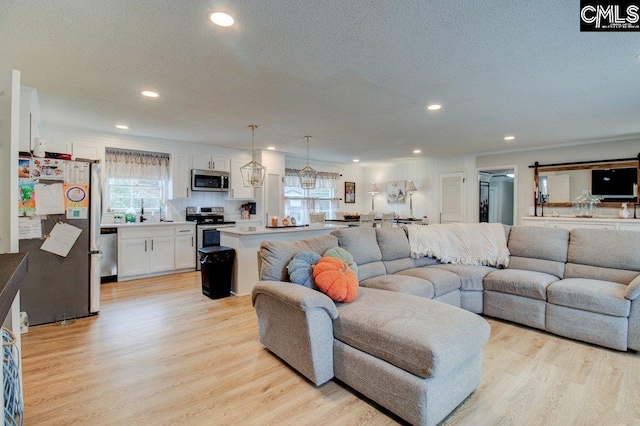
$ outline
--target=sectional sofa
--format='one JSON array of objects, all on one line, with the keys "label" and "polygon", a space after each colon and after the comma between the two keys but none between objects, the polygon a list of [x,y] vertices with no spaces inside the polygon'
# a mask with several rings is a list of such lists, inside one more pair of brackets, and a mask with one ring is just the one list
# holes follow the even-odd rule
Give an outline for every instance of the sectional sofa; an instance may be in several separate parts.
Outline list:
[{"label": "sectional sofa", "polygon": [[[430,257],[412,258],[407,228],[352,228],[336,230],[331,235],[293,243],[264,241],[260,251],[260,281],[254,288],[253,301],[258,317],[260,340],[266,347],[317,385],[335,377],[413,424],[436,424],[444,418],[476,388],[481,379],[481,350],[489,336],[489,327],[480,314],[512,321],[567,337],[619,350],[640,350],[640,232],[575,228],[572,232],[559,228],[515,226],[504,227],[510,258],[506,268],[442,263]],[[336,303],[320,292],[288,282],[286,266],[296,253],[309,250],[319,253],[338,245],[351,253],[358,266],[360,293],[354,302],[347,304]]]}]

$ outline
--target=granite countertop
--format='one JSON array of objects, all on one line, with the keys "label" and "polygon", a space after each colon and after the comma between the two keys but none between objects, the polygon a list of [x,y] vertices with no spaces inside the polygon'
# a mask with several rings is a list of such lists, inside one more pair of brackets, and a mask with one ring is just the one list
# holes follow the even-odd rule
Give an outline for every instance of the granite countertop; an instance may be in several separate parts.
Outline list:
[{"label": "granite countertop", "polygon": [[220,228],[219,232],[236,235],[246,235],[269,234],[304,232],[324,231],[344,228],[348,228],[346,225],[314,224],[315,225],[303,226],[293,226],[272,228],[261,226],[257,226]]},{"label": "granite countertop", "polygon": [[28,253],[14,253],[10,254],[0,254],[0,318],[5,318],[11,309],[12,304],[18,291],[21,287],[28,268]]},{"label": "granite countertop", "polygon": [[103,223],[99,226],[102,228],[117,228],[124,227],[128,228],[137,227],[160,226],[187,225],[191,225],[195,226],[195,222],[183,221],[177,221],[173,222],[145,222],[139,223],[141,222],[131,223]]}]

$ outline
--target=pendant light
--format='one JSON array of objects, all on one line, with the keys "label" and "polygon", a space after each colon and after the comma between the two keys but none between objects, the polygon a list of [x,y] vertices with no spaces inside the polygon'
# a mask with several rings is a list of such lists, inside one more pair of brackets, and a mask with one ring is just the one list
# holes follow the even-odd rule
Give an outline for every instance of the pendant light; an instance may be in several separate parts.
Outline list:
[{"label": "pendant light", "polygon": [[262,187],[265,173],[265,167],[259,163],[255,161],[255,131],[258,126],[256,125],[249,125],[248,127],[252,129],[252,161],[246,164],[240,168],[244,186],[247,187]]},{"label": "pendant light", "polygon": [[305,136],[307,144],[307,160],[306,167],[299,171],[299,175],[302,188],[307,189],[311,189],[315,188],[316,184],[316,178],[318,172],[309,165],[309,140],[312,136]]}]

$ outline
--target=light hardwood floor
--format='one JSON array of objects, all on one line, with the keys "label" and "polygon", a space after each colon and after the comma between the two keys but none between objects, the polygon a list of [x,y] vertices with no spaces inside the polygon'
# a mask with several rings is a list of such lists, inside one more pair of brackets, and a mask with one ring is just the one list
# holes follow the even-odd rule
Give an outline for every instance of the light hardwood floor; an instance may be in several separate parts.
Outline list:
[{"label": "light hardwood floor", "polygon": [[[103,285],[101,314],[67,326],[47,325],[32,327],[23,338],[25,425],[157,425],[166,424],[211,425],[295,424],[378,425],[398,424],[400,420],[333,381],[317,388],[264,349],[258,341],[256,319],[249,296],[212,300],[201,294],[198,272]],[[492,328],[491,342],[484,348],[484,369],[482,385],[443,423],[450,425],[640,425],[640,355],[609,350],[573,341],[489,318]]]}]

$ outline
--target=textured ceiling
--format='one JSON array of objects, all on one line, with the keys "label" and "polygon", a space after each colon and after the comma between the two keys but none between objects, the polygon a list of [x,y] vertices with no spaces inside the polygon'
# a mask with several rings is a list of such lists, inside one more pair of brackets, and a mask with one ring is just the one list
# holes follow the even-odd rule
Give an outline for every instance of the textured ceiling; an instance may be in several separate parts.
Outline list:
[{"label": "textured ceiling", "polygon": [[[578,1],[449,1],[443,2],[350,0],[296,1],[214,0],[210,1],[138,0],[8,0],[0,3],[0,71],[20,69],[23,83],[38,89],[43,123],[114,132],[115,123],[128,123],[129,134],[247,149],[251,146],[248,124],[257,123],[256,143],[260,148],[269,145],[296,156],[305,156],[304,135],[312,134],[311,157],[346,164],[356,157],[364,163],[413,157],[412,149],[422,149],[422,157],[439,157],[510,150],[640,135],[640,33],[579,33]],[[207,15],[217,9],[233,14],[237,25],[221,29],[207,22]],[[140,97],[140,90],[155,89],[162,97],[153,100]],[[426,112],[427,103],[440,102],[444,107],[438,112]],[[503,136],[514,133],[516,141],[504,142]]]}]

